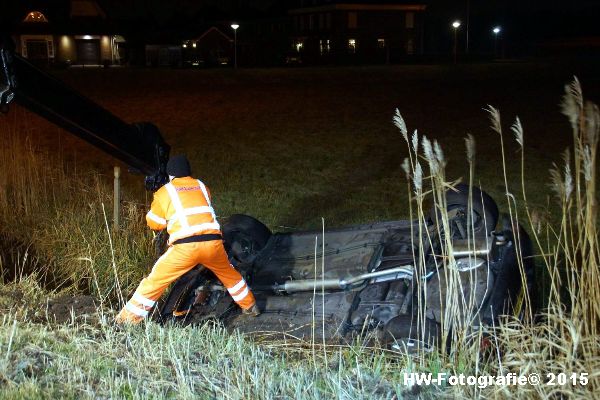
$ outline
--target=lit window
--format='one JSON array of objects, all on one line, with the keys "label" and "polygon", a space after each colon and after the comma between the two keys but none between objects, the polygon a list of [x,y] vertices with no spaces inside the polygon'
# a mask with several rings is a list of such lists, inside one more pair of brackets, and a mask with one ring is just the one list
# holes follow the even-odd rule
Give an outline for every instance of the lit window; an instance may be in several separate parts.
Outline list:
[{"label": "lit window", "polygon": [[377,39],[377,47],[380,49],[382,49],[386,47],[386,42],[384,38],[381,38]]},{"label": "lit window", "polygon": [[193,48],[196,48],[197,46],[196,42],[193,42],[192,45]]},{"label": "lit window", "polygon": [[348,15],[348,28],[351,29],[356,29],[357,27],[357,13],[355,12],[349,12]]},{"label": "lit window", "polygon": [[331,46],[330,48],[331,43],[330,39],[321,39],[320,42],[320,54],[322,55],[327,54],[330,52]]},{"label": "lit window", "polygon": [[302,48],[303,50],[303,44],[304,46],[303,40],[298,39],[293,41],[293,47],[297,52],[301,52]]},{"label": "lit window", "polygon": [[356,51],[357,44],[356,39],[348,39],[348,49],[350,53],[354,54]]},{"label": "lit window", "polygon": [[47,18],[41,12],[37,11],[32,11],[27,14],[24,20],[24,22],[44,23],[48,22]]},{"label": "lit window", "polygon": [[406,15],[406,20],[405,27],[410,29],[414,28],[414,19],[415,15],[414,12],[407,12]]}]

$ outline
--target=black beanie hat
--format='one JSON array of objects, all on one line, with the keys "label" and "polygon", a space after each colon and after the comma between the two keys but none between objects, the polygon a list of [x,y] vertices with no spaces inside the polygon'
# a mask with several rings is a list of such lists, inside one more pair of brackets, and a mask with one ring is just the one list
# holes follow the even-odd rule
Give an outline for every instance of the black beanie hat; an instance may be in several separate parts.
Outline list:
[{"label": "black beanie hat", "polygon": [[191,168],[188,160],[185,155],[177,155],[170,157],[170,158],[167,164],[167,174],[171,176],[178,177],[185,177],[191,175]]}]

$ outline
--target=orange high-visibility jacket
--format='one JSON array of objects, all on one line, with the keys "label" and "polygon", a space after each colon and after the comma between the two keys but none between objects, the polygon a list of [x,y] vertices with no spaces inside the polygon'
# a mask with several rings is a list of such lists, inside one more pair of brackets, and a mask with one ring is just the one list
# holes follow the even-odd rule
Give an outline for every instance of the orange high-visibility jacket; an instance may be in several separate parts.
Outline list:
[{"label": "orange high-visibility jacket", "polygon": [[149,227],[154,230],[161,230],[166,228],[170,236],[169,245],[177,240],[199,234],[220,234],[220,226],[217,221],[215,213],[212,207],[209,190],[202,181],[189,177],[175,178],[155,192],[150,211],[146,214],[146,220]]}]

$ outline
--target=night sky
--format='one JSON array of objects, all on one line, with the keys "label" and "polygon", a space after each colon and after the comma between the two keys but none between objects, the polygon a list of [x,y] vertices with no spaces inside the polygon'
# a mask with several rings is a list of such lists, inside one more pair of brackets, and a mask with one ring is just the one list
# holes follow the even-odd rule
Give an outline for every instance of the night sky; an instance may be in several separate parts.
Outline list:
[{"label": "night sky", "polygon": [[[593,30],[595,21],[600,17],[600,0],[548,0],[544,1],[536,0],[425,0],[424,3],[428,4],[430,15],[440,18],[466,17],[467,5],[471,10],[471,17],[484,17],[488,22],[495,19],[509,25],[512,19],[527,22],[523,29],[534,32],[539,31],[549,32],[553,31],[568,34],[577,31]],[[167,2],[159,0],[106,0],[101,2],[117,16],[135,17],[144,15],[164,20],[183,14],[191,15],[203,9],[222,9],[224,14],[243,14],[254,8],[263,11],[281,7],[283,2],[289,5],[296,5],[299,1],[249,0],[205,0],[201,1],[183,0]],[[382,3],[386,0],[372,3]]]},{"label": "night sky", "polygon": [[[475,52],[485,52],[492,44],[492,28],[497,25],[502,27],[501,39],[513,48],[524,47],[530,44],[585,37],[600,36],[598,20],[600,16],[600,0],[548,0],[544,1],[534,0],[466,0],[454,1],[432,0],[428,2],[426,33],[428,50],[432,52],[445,50],[450,32],[450,20],[459,19],[464,25],[467,19],[467,7],[470,11],[469,21],[470,48]],[[460,30],[464,42],[465,30]]]},{"label": "night sky", "polygon": [[[459,18],[466,19],[467,10],[469,6],[472,23],[478,18],[487,23],[497,23],[516,28],[521,32],[538,37],[545,34],[560,35],[587,34],[600,34],[598,19],[600,15],[600,0],[457,0],[426,0],[422,2],[428,5],[428,15],[437,20]],[[238,16],[243,17],[247,14],[251,14],[253,9],[264,11],[283,8],[285,4],[293,6],[299,1],[251,0],[182,0],[166,2],[159,0],[105,0],[100,2],[116,16],[130,18],[144,16],[165,22],[185,15],[192,16],[202,11],[214,11],[217,16]],[[399,1],[378,0],[371,3],[398,3]]]}]

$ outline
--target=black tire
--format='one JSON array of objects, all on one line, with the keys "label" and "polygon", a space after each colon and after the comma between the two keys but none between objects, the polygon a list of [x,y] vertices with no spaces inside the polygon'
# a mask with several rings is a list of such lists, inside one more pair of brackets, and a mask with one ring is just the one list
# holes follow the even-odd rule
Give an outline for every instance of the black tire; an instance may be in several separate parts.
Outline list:
[{"label": "black tire", "polygon": [[159,302],[158,311],[158,321],[164,323],[174,319],[173,312],[176,311],[180,311],[187,306],[188,301],[201,280],[203,279],[203,268],[199,266],[196,266],[176,280],[167,297]]},{"label": "black tire", "polygon": [[226,251],[231,258],[241,266],[250,265],[265,246],[272,235],[271,231],[262,223],[256,219],[250,216],[241,214],[235,214],[230,217],[222,227],[222,231]]},{"label": "black tire", "polygon": [[[475,235],[488,235],[494,230],[498,221],[499,213],[498,207],[494,200],[488,194],[473,185],[472,190],[472,205],[473,229]],[[455,239],[467,239],[467,226],[469,190],[469,186],[465,184],[459,184],[455,186],[456,190],[448,190],[446,194],[447,209],[450,219],[450,225],[451,237]],[[430,212],[430,219],[434,224],[440,217],[439,210],[434,206]]]},{"label": "black tire", "polygon": [[[527,312],[535,313],[537,300],[535,282],[535,263],[533,257],[533,244],[526,230],[521,225],[517,228],[512,226],[509,215],[503,214],[497,231],[508,241],[513,243],[492,252],[493,260],[491,271],[493,275],[492,286],[483,309],[484,322],[490,325],[497,322],[498,315],[516,315],[523,321]],[[523,281],[518,258],[522,259],[525,278],[525,290],[529,297],[531,310],[526,309],[523,302],[517,301],[521,294]],[[520,246],[514,246],[518,239]],[[519,309],[515,308],[519,303],[522,305]]]}]

